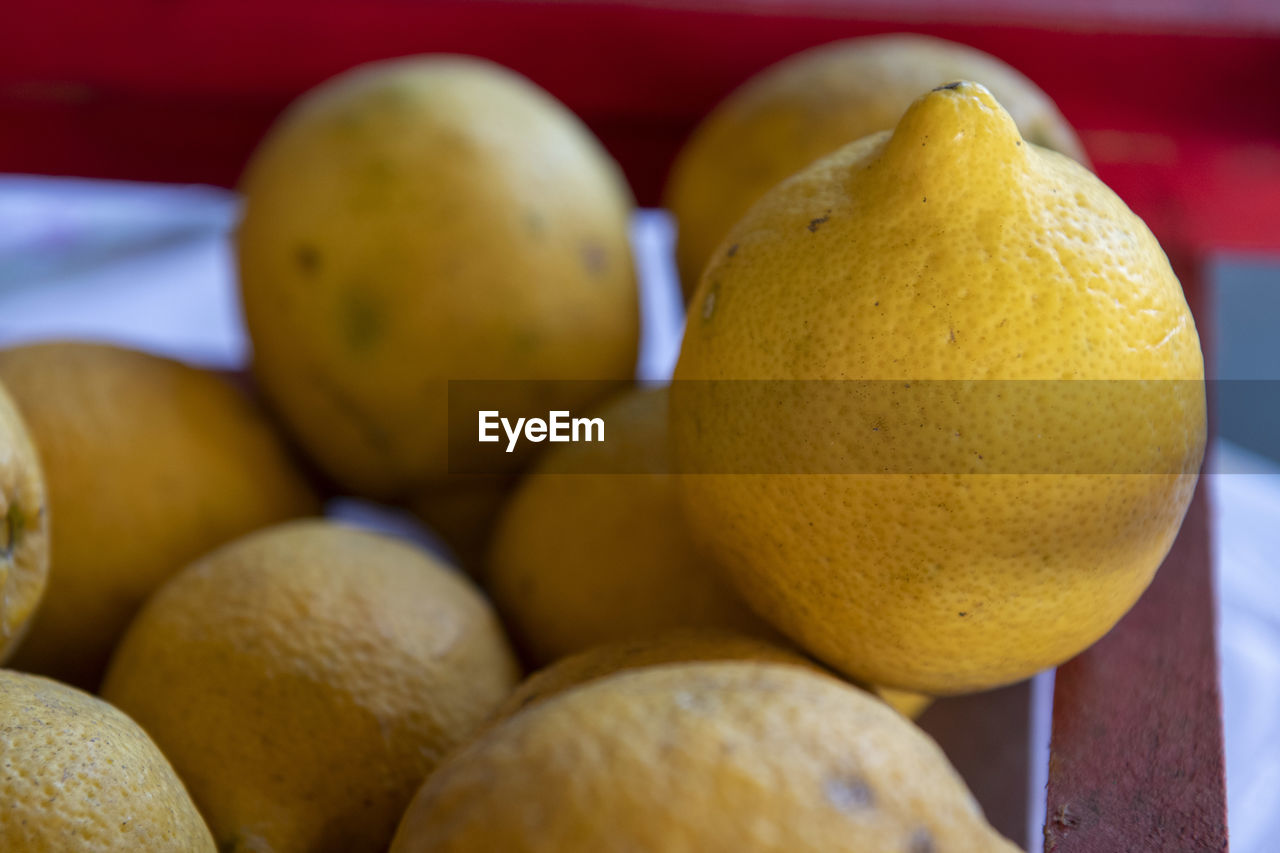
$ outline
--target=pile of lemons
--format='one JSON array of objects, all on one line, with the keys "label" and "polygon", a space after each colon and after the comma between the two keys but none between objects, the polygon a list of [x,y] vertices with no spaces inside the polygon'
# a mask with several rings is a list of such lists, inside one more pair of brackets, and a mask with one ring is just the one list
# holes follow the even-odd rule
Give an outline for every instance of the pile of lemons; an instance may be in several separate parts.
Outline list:
[{"label": "pile of lemons", "polygon": [[[1000,61],[962,46],[912,35],[842,41],[794,57],[748,81],[704,119],[672,167],[666,200],[679,225],[678,261],[689,307],[683,350],[670,388],[635,387],[639,300],[627,228],[634,204],[622,172],[586,127],[560,103],[520,75],[478,59],[429,55],[362,66],[317,87],[286,110],[248,164],[237,244],[243,311],[253,345],[252,382],[105,344],[57,341],[0,350],[0,662],[0,849],[40,851],[960,851],[1008,850],[936,744],[911,721],[933,698],[1008,684],[1072,657],[1110,630],[1147,586],[1175,537],[1195,485],[1206,439],[1202,352],[1182,291],[1152,233],[1089,170],[1075,135],[1043,92]],[[459,383],[488,387],[512,411],[592,413],[604,422],[604,440],[485,455],[458,435]],[[409,507],[449,543],[457,560],[322,518],[323,497],[341,493]]]}]

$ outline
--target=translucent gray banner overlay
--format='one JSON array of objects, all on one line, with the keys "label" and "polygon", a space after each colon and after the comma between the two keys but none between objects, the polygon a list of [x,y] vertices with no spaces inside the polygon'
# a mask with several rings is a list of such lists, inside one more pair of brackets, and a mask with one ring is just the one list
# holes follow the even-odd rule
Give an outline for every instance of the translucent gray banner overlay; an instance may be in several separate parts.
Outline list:
[{"label": "translucent gray banner overlay", "polygon": [[[449,383],[449,461],[451,474],[489,474],[513,471],[535,460],[541,473],[587,474],[894,475],[953,474],[1034,475],[1041,474],[1176,475],[1196,472],[1201,461],[1207,401],[1280,399],[1280,381],[1091,380],[891,380],[789,381],[724,380],[674,382],[668,389],[668,405],[675,415],[670,435],[651,438],[671,443],[666,467],[655,471],[651,457],[641,461],[610,442],[637,440],[627,427],[600,416],[600,405],[571,410],[556,406],[558,398],[599,399],[618,389],[565,395],[573,382],[453,381]],[[582,445],[569,456],[556,450]]]}]

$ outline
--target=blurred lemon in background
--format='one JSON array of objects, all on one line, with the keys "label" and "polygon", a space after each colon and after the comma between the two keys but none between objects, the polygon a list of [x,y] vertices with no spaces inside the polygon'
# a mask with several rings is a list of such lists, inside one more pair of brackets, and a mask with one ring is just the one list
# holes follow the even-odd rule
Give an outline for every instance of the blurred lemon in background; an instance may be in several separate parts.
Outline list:
[{"label": "blurred lemon in background", "polygon": [[319,503],[262,413],[222,376],[174,361],[118,347],[90,343],[57,342],[22,346],[0,351],[0,374],[26,422],[44,467],[52,519],[49,585],[28,635],[11,662],[12,667],[48,675],[94,690],[117,639],[149,593],[171,575],[208,549],[262,526],[319,511]]},{"label": "blurred lemon in background", "polygon": [[45,504],[45,478],[26,427],[4,388],[0,383],[0,664],[4,661],[26,634],[49,577],[49,512]]},{"label": "blurred lemon in background", "polygon": [[24,424],[4,386],[0,383],[0,663],[4,662],[25,634],[47,583],[49,556],[49,516],[46,505],[45,483],[36,452]]},{"label": "blurred lemon in background", "polygon": [[634,375],[638,336],[638,296],[628,236],[632,197],[620,169],[573,113],[528,80],[488,61],[454,56],[420,56],[360,66],[315,88],[287,110],[255,153],[243,178],[246,210],[237,237],[242,300],[253,348],[255,376],[307,452],[344,488],[372,498],[404,498],[451,485],[447,475],[461,467],[447,447],[448,380],[558,380],[512,384],[506,389],[508,408],[522,411],[577,410]]},{"label": "blurred lemon in background", "polygon": [[695,546],[685,527],[668,450],[667,389],[653,388],[626,391],[592,414],[604,421],[604,441],[560,444],[548,451],[520,485],[505,509],[495,533],[485,581],[514,636],[531,661],[542,664],[604,642],[633,639],[674,627],[713,627],[746,631],[768,636],[774,634],[720,577],[710,559]]},{"label": "blurred lemon in background", "polygon": [[686,300],[694,292],[703,268],[732,225],[769,189],[814,160],[868,134],[892,128],[915,98],[932,87],[958,79],[974,80],[987,86],[1010,114],[1027,140],[1086,162],[1078,139],[1048,96],[1029,79],[1000,60],[968,46],[922,35],[894,34],[849,39],[806,50],[758,73],[728,96],[700,123],[674,163],[665,193],[665,203],[678,221],[677,260]]}]

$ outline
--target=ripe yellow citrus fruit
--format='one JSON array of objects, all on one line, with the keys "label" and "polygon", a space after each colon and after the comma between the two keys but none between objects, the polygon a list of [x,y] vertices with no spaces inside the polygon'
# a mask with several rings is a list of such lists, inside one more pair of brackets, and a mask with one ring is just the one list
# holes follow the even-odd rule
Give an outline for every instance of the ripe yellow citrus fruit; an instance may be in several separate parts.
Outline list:
[{"label": "ripe yellow citrus fruit", "polygon": [[338,483],[358,493],[382,498],[409,497],[444,479],[451,469],[447,441],[448,380],[592,380],[512,386],[512,410],[577,410],[602,393],[601,384],[632,378],[638,335],[638,300],[627,231],[632,198],[619,168],[582,123],[550,95],[519,75],[483,60],[426,55],[361,66],[318,87],[287,110],[254,155],[242,183],[247,205],[237,238],[243,307],[254,350],[254,373],[303,446]]},{"label": "ripe yellow citrus fruit", "polygon": [[919,35],[895,34],[848,39],[801,52],[761,72],[728,96],[697,128],[674,164],[664,200],[678,221],[678,266],[685,295],[690,297],[710,256],[732,226],[757,199],[773,186],[818,158],[864,136],[892,128],[915,98],[932,87],[958,79],[974,80],[987,86],[1012,116],[1026,139],[1085,162],[1078,138],[1046,94],[1022,74],[996,58],[964,45]]},{"label": "ripe yellow citrus fruit", "polygon": [[927,694],[878,685],[868,687],[876,696],[905,717],[912,720],[918,719],[934,702],[934,697]]},{"label": "ripe yellow citrus fruit", "polygon": [[542,664],[598,644],[641,637],[674,627],[716,627],[773,635],[719,576],[708,558],[696,548],[684,525],[668,450],[666,389],[628,390],[595,413],[604,423],[604,441],[556,444],[523,481],[498,522],[485,582],[517,641],[531,660]]},{"label": "ripe yellow citrus fruit", "polygon": [[447,751],[466,737],[512,690],[519,672],[490,606],[464,578],[416,548],[385,537],[321,521],[300,521],[261,531],[218,549],[171,579],[150,599],[121,642],[104,682],[103,695],[137,720],[164,750],[207,818],[222,851],[383,851],[414,790]]},{"label": "ripe yellow citrus fruit", "polygon": [[0,850],[28,853],[133,853],[150,850],[159,853],[213,853],[216,849],[210,832],[167,759],[138,725],[111,705],[82,691],[39,676],[0,670],[0,809]]},{"label": "ripe yellow citrus fruit", "polygon": [[447,760],[414,797],[396,834],[391,853],[484,851],[590,853],[607,850],[718,851],[787,851],[1014,851],[985,821],[977,805],[936,744],[912,724],[865,692],[808,668],[777,663],[713,662],[662,666],[618,673],[548,698],[500,723]]},{"label": "ripe yellow citrus fruit", "polygon": [[[499,721],[536,702],[570,688],[620,671],[664,664],[699,661],[738,660],[770,661],[812,666],[825,673],[817,664],[793,649],[761,638],[724,630],[703,628],[676,628],[633,640],[603,644],[562,658],[526,678],[490,718],[490,722]],[[917,718],[932,702],[932,698],[921,694],[876,687],[872,692],[908,719]]]},{"label": "ripe yellow citrus fruit", "polygon": [[491,722],[498,722],[536,703],[569,689],[622,671],[675,663],[736,660],[787,663],[818,668],[816,664],[792,649],[755,637],[722,630],[703,628],[677,628],[636,639],[599,645],[565,657],[527,677],[503,703],[491,718]]},{"label": "ripe yellow citrus fruit", "polygon": [[1010,117],[983,86],[957,82],[917,99],[895,130],[844,147],[775,188],[733,229],[695,294],[671,397],[673,441],[682,470],[701,471],[680,479],[689,528],[752,605],[805,650],[857,680],[940,695],[1009,683],[1076,654],[1108,631],[1140,595],[1171,545],[1194,490],[1205,441],[1203,365],[1195,324],[1167,259],[1146,226],[1092,174],[1068,158],[1024,142]]},{"label": "ripe yellow citrus fruit", "polygon": [[11,665],[95,690],[113,646],[142,602],[161,582],[207,550],[254,529],[319,510],[318,501],[262,413],[241,392],[217,374],[139,352],[91,343],[46,343],[0,351],[0,374],[27,424],[45,471],[52,524],[49,586],[28,635]]},{"label": "ripe yellow citrus fruit", "polygon": [[46,507],[45,482],[36,453],[25,426],[4,386],[0,383],[0,663],[4,662],[24,636],[46,587],[49,559],[49,515]]}]

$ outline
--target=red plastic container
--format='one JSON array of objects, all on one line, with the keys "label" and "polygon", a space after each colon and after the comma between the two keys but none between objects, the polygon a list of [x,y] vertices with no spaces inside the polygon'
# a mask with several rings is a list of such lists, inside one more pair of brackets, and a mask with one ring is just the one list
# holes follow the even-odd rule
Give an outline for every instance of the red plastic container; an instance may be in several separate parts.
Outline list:
[{"label": "red plastic container", "polygon": [[[854,35],[911,30],[960,41],[995,54],[1026,73],[1051,95],[1082,136],[1099,175],[1151,226],[1177,268],[1203,335],[1209,331],[1202,261],[1217,250],[1280,252],[1280,6],[1261,0],[1201,4],[1189,0],[1018,4],[1010,0],[910,0],[900,4],[786,0],[569,2],[373,0],[121,0],[108,4],[55,0],[7,9],[0,61],[0,171],[231,185],[273,116],[299,92],[359,62],[409,53],[443,51],[482,55],[519,70],[555,94],[588,122],[622,163],[642,204],[655,204],[668,164],[690,128],[719,98],[762,67],[804,47]],[[1045,834],[1048,851],[1217,851],[1227,849],[1222,733],[1206,499],[1200,488],[1170,556],[1137,606],[1103,641],[1057,670]],[[1027,806],[1027,686],[939,703],[922,721],[951,753],[998,827],[1021,840]]]}]

